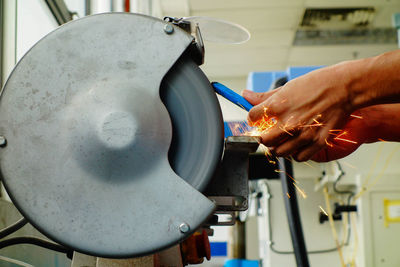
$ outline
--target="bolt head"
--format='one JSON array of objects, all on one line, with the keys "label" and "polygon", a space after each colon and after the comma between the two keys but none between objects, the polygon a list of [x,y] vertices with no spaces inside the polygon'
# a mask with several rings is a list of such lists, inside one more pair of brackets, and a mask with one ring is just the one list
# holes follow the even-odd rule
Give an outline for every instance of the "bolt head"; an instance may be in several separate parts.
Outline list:
[{"label": "bolt head", "polygon": [[190,231],[190,226],[186,223],[181,223],[179,227],[179,229],[182,233],[186,233]]},{"label": "bolt head", "polygon": [[170,24],[166,24],[165,23],[164,28],[165,33],[170,34],[172,34],[174,31],[174,27]]},{"label": "bolt head", "polygon": [[7,142],[5,137],[0,135],[0,147],[4,147],[5,146]]}]

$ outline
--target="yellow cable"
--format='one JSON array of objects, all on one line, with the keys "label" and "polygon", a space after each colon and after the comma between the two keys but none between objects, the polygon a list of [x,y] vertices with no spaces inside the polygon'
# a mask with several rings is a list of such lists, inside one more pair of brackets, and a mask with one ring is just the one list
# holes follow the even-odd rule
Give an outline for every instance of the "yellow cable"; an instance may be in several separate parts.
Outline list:
[{"label": "yellow cable", "polygon": [[338,237],[334,223],[332,215],[332,211],[331,209],[328,191],[327,187],[325,186],[323,191],[325,200],[326,207],[328,215],[330,225],[333,237],[334,240],[338,251],[341,264],[342,267],[345,267],[345,263],[342,251],[341,246],[339,242]]},{"label": "yellow cable", "polygon": [[353,199],[353,203],[354,203],[356,199],[360,197],[366,190],[367,188],[367,184],[368,184],[370,179],[372,176],[374,170],[379,159],[383,149],[384,144],[382,141],[379,146],[378,151],[375,155],[374,159],[371,165],[371,167],[364,182],[362,183],[361,190],[357,193]]},{"label": "yellow cable", "polygon": [[358,237],[356,221],[356,213],[351,213],[351,222],[353,229],[354,242],[354,246],[352,258],[351,263],[350,263],[352,267],[357,265],[355,263],[358,247]]},{"label": "yellow cable", "polygon": [[348,217],[346,216],[342,216],[343,218],[342,223],[343,221],[342,235],[342,239],[341,246],[343,247],[345,244],[348,237]]}]

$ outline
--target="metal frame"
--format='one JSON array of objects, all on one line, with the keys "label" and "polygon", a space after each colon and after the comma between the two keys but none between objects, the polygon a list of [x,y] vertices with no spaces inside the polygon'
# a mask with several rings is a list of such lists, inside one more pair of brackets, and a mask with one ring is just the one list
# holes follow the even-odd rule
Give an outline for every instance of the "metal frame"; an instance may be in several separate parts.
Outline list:
[{"label": "metal frame", "polygon": [[219,221],[215,216],[206,224],[211,225],[233,225],[235,222],[235,217],[234,212],[247,210],[248,206],[248,196],[249,192],[248,183],[248,175],[249,153],[253,153],[257,150],[260,141],[259,137],[243,136],[231,136],[226,138],[225,143],[225,147],[223,159],[214,176],[208,185],[204,193],[208,198],[212,200],[217,204],[217,208],[214,214],[231,214],[231,220],[224,222]]},{"label": "metal frame", "polygon": [[72,14],[68,9],[64,1],[65,0],[44,0],[49,8],[54,17],[59,25],[61,25],[71,20],[72,20]]}]

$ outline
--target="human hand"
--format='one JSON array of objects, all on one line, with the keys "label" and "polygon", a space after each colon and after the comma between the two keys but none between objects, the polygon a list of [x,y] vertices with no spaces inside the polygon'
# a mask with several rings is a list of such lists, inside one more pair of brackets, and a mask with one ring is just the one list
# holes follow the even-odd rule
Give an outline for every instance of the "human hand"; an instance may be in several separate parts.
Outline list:
[{"label": "human hand", "polygon": [[363,143],[371,143],[379,141],[391,141],[400,142],[400,104],[386,104],[382,105],[374,105],[358,110],[352,114],[344,127],[342,132],[347,133],[339,138],[345,140],[350,140],[350,142],[343,142],[342,140],[332,139],[332,146],[328,146],[313,156],[311,159],[318,162],[325,162],[341,158],[348,155],[358,148]]},{"label": "human hand", "polygon": [[349,116],[353,111],[347,90],[347,76],[345,63],[317,70],[293,80],[281,87],[273,91],[259,94],[244,90],[243,95],[251,104],[256,105],[253,109],[251,109],[248,116],[249,124],[253,125],[257,122],[266,118],[275,118],[277,122],[275,126],[266,131],[261,134],[262,143],[271,148],[277,156],[293,156],[295,160],[302,161],[308,160],[315,154],[329,144],[333,133],[344,126]]},{"label": "human hand", "polygon": [[340,159],[349,155],[359,148],[360,145],[369,141],[370,130],[365,122],[366,119],[362,117],[360,112],[357,111],[351,115],[342,130],[332,134],[332,136],[330,140],[324,148],[312,156],[311,160],[318,162],[326,162],[334,160]]}]

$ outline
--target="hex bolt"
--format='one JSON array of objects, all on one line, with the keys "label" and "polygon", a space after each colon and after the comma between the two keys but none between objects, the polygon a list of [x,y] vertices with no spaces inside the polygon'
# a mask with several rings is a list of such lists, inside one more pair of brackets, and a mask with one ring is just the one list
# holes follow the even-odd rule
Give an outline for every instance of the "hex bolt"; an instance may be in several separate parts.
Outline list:
[{"label": "hex bolt", "polygon": [[190,226],[186,223],[181,223],[179,227],[179,229],[181,232],[182,233],[186,233],[190,230]]},{"label": "hex bolt", "polygon": [[0,135],[0,147],[2,147],[6,146],[7,142],[6,138],[4,136]]},{"label": "hex bolt", "polygon": [[164,29],[165,33],[170,34],[172,34],[174,32],[174,28],[173,26],[169,24],[165,24],[164,27]]}]

